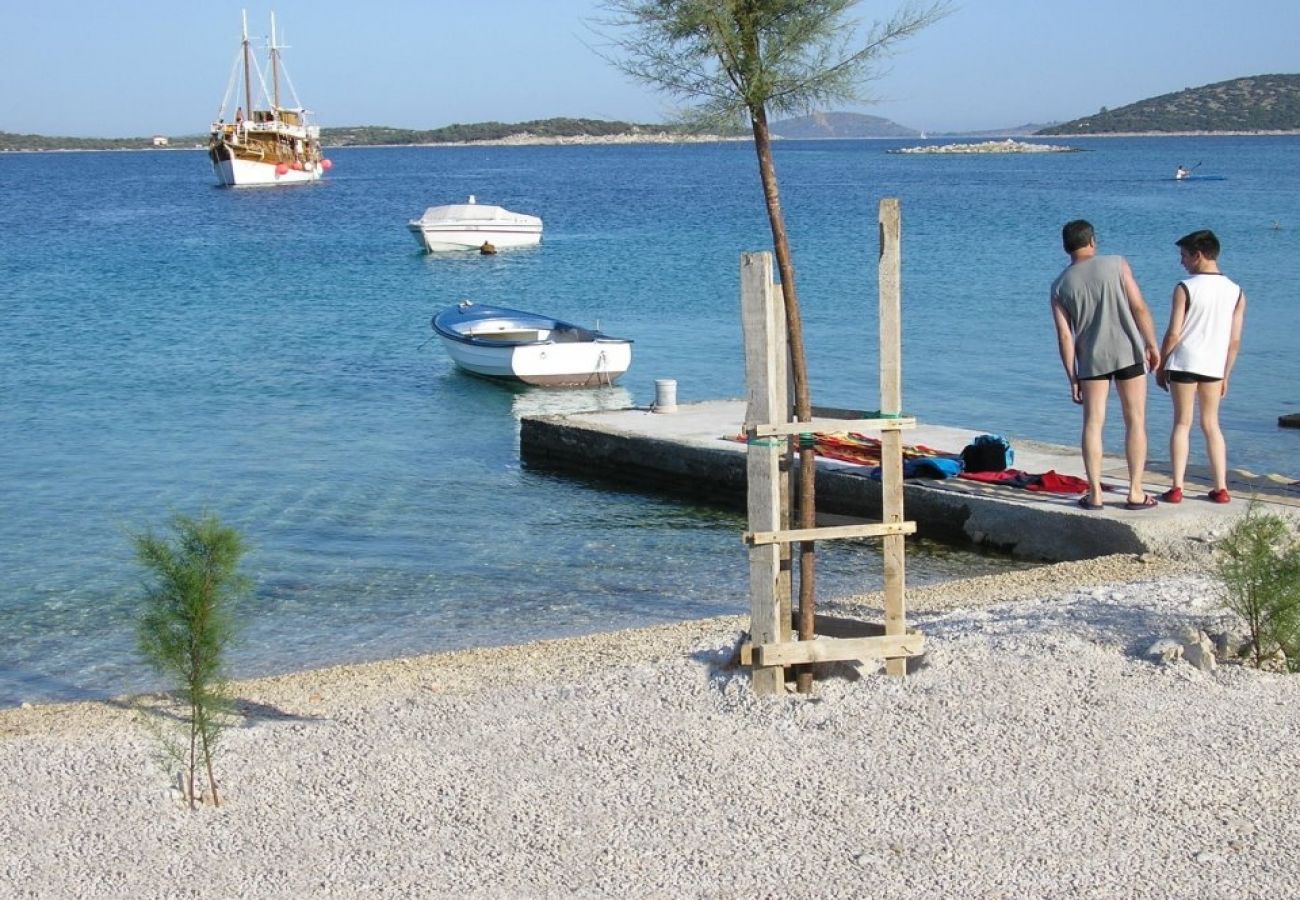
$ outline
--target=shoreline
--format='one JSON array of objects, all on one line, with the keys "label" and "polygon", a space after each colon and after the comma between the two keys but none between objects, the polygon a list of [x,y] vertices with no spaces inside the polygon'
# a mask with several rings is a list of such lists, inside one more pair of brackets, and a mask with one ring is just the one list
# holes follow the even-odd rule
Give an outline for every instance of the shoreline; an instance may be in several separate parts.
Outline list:
[{"label": "shoreline", "polygon": [[[502,672],[517,672],[521,666],[546,665],[548,675],[563,675],[572,667],[562,659],[573,648],[583,665],[610,657],[614,649],[596,649],[594,661],[586,655],[607,642],[612,648],[679,633],[700,634],[715,630],[743,630],[749,626],[747,615],[684,620],[679,622],[513,644],[442,651],[357,663],[341,664],[231,681],[233,692],[283,702],[286,698],[342,686],[364,694],[374,685],[398,683],[411,674],[425,669],[474,671],[500,666]],[[939,612],[1021,600],[1066,586],[1077,587],[1119,583],[1187,571],[1188,562],[1152,556],[1119,555],[1045,565],[909,588],[907,594],[909,614]],[[134,698],[156,696],[156,693],[118,695],[104,700],[80,700],[25,703],[0,708],[0,740],[48,728],[58,729],[120,724],[133,718],[130,706]],[[883,609],[883,593],[874,592],[822,601],[818,608],[856,614]]]},{"label": "shoreline", "polygon": [[[751,141],[751,136],[699,135],[673,135],[661,132],[654,134],[583,135],[556,137],[539,137],[531,135],[517,135],[494,140],[461,142],[370,144],[321,144],[324,149],[352,149],[408,147],[543,146],[615,146],[649,144],[689,144]],[[1080,133],[1047,135],[991,132],[968,136],[960,134],[931,134],[926,140],[983,141],[997,138],[1030,139],[1208,137],[1271,137],[1300,135],[1299,129],[1275,131],[1200,131],[1178,132],[1133,132],[1094,134]],[[206,151],[206,144],[184,146],[103,148],[60,148],[18,149],[0,148],[0,155],[16,154],[99,152],[131,152]],[[918,140],[920,136],[863,136],[853,137],[775,138],[775,142],[792,141],[896,141]]]},{"label": "shoreline", "polygon": [[[190,812],[179,803],[151,739],[121,707],[80,705],[0,712],[0,798],[9,814],[0,825],[0,891],[17,895],[186,896],[731,896],[771,894],[777,859],[782,897],[821,897],[867,879],[873,896],[1114,895],[1152,897],[1192,891],[1232,897],[1288,891],[1300,872],[1291,844],[1300,804],[1291,788],[1300,765],[1290,747],[1300,726],[1300,679],[1224,664],[1215,672],[1149,662],[1142,655],[1150,640],[1182,625],[1218,621],[1210,581],[1167,560],[1111,557],[917,590],[912,619],[928,637],[925,657],[905,680],[846,665],[825,668],[810,696],[755,698],[744,672],[731,667],[742,616],[262,679],[240,685],[248,719],[226,735],[217,763],[224,805]],[[177,881],[177,872],[202,872],[202,881]],[[871,606],[871,594],[845,603]]]}]

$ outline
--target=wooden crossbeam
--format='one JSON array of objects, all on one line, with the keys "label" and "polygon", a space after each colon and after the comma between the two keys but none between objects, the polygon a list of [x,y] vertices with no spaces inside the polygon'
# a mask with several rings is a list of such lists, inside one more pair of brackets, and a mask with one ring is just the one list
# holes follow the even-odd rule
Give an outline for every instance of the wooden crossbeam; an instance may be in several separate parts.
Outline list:
[{"label": "wooden crossbeam", "polygon": [[924,650],[924,635],[917,633],[910,634],[773,643],[754,645],[749,652],[755,666],[783,666],[807,663],[852,660],[902,659],[920,655]]},{"label": "wooden crossbeam", "polygon": [[777,543],[793,543],[812,540],[816,541],[827,540],[914,534],[917,530],[915,522],[873,523],[761,532],[744,532],[743,541],[750,546],[756,546]]},{"label": "wooden crossbeam", "polygon": [[813,432],[839,433],[878,430],[884,432],[912,429],[917,427],[916,417],[891,417],[889,418],[874,418],[835,420],[833,431],[815,421],[763,424],[744,424],[743,433],[750,439],[797,435]]}]

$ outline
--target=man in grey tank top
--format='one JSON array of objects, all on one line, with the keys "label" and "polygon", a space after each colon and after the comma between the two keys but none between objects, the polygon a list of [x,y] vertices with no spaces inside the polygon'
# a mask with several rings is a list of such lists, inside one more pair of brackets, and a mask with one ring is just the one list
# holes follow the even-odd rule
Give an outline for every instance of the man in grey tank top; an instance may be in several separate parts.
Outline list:
[{"label": "man in grey tank top", "polygon": [[1103,453],[1103,431],[1111,380],[1115,382],[1125,419],[1125,448],[1130,482],[1125,509],[1141,510],[1156,506],[1155,500],[1144,492],[1143,481],[1147,450],[1145,416],[1148,370],[1155,370],[1161,363],[1152,318],[1126,260],[1119,256],[1097,256],[1094,228],[1082,219],[1068,222],[1062,229],[1063,248],[1072,261],[1052,284],[1051,303],[1061,360],[1069,380],[1072,400],[1083,406],[1082,452],[1090,492],[1078,502],[1084,509],[1102,509],[1101,473]]}]

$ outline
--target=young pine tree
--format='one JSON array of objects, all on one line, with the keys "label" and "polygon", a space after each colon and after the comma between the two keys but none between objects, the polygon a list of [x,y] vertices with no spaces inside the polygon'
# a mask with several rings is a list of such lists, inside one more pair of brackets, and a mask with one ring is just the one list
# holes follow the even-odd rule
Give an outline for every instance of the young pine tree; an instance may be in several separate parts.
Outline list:
[{"label": "young pine tree", "polygon": [[222,525],[214,514],[196,519],[179,515],[172,520],[170,537],[161,537],[149,532],[132,536],[137,558],[148,574],[138,626],[138,648],[150,666],[172,682],[174,709],[163,712],[181,724],[184,739],[176,748],[185,768],[183,789],[192,810],[197,803],[196,774],[201,760],[213,805],[220,805],[212,761],[221,732],[232,720],[233,710],[225,676],[225,654],[235,635],[234,608],[239,598],[248,590],[250,581],[236,571],[247,547],[237,530]]},{"label": "young pine tree", "polygon": [[1300,547],[1287,522],[1279,515],[1260,512],[1253,502],[1247,512],[1233,527],[1218,547],[1217,572],[1222,583],[1224,604],[1244,619],[1247,625],[1253,662],[1258,668],[1282,649],[1293,672],[1300,663]]}]

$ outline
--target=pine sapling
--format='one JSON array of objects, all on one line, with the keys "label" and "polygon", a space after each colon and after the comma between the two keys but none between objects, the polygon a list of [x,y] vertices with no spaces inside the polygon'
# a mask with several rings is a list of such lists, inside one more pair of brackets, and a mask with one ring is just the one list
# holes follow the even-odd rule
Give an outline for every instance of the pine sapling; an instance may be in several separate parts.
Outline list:
[{"label": "pine sapling", "polygon": [[150,532],[132,536],[137,558],[148,574],[137,631],[139,650],[152,669],[172,681],[174,710],[156,713],[177,721],[184,734],[180,747],[168,747],[169,754],[182,758],[185,771],[182,789],[192,810],[197,803],[196,774],[201,760],[213,804],[221,804],[212,761],[222,732],[233,721],[233,705],[225,675],[225,654],[235,635],[234,608],[251,583],[236,570],[247,547],[237,530],[222,525],[215,515],[206,515],[198,519],[179,515],[172,520],[170,537],[159,537]]},{"label": "pine sapling", "polygon": [[1246,513],[1232,528],[1219,545],[1216,563],[1225,605],[1245,620],[1253,662],[1258,668],[1282,650],[1293,670],[1300,662],[1300,545],[1287,521],[1277,514],[1260,512],[1256,503],[1252,502]]}]

